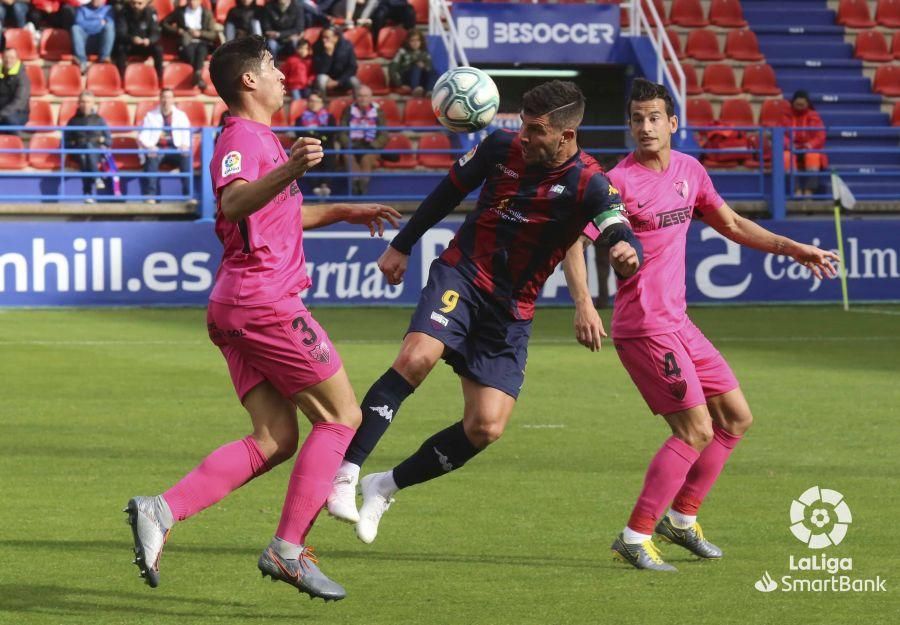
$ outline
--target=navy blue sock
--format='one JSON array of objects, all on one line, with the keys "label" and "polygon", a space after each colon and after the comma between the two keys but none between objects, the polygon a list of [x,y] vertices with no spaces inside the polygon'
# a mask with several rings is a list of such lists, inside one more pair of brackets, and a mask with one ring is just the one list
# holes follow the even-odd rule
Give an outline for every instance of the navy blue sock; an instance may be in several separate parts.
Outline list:
[{"label": "navy blue sock", "polygon": [[472,445],[465,433],[462,420],[427,439],[416,452],[393,469],[393,477],[396,484],[400,489],[427,481],[459,468],[481,451]]},{"label": "navy blue sock", "polygon": [[395,370],[390,368],[372,385],[361,403],[362,422],[349,446],[345,456],[346,461],[362,466],[388,428],[403,401],[416,389]]}]

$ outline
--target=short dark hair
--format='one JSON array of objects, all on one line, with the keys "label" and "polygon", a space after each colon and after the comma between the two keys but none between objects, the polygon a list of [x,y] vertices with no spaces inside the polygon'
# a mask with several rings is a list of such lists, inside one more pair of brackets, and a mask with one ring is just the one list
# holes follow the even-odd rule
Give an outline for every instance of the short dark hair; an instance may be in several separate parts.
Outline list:
[{"label": "short dark hair", "polygon": [[171,87],[164,87],[162,88],[161,88],[159,93],[160,93],[161,96],[164,92],[171,92],[174,96],[174,89]]},{"label": "short dark hair", "polygon": [[627,102],[626,118],[631,116],[631,102],[643,102],[660,99],[664,100],[667,116],[671,117],[675,115],[675,108],[674,101],[667,88],[663,85],[652,82],[643,78],[637,78],[633,80],[632,87]]},{"label": "short dark hair", "polygon": [[526,114],[537,117],[550,113],[549,122],[555,129],[576,128],[582,123],[586,101],[582,91],[574,82],[554,80],[540,84],[526,92],[522,98],[522,111]]},{"label": "short dark hair", "polygon": [[224,102],[230,106],[235,105],[243,74],[249,71],[258,71],[265,56],[267,49],[265,38],[257,35],[233,39],[218,47],[212,56],[209,67],[210,78],[218,93]]}]

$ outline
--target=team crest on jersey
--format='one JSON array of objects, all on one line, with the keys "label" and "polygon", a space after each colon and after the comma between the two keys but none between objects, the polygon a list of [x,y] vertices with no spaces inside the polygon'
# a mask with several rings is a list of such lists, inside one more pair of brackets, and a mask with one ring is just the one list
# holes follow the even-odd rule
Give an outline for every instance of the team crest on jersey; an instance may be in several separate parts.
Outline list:
[{"label": "team crest on jersey", "polygon": [[313,359],[324,364],[328,364],[330,360],[330,350],[328,345],[326,342],[322,341],[309,352]]},{"label": "team crest on jersey", "polygon": [[620,195],[618,189],[611,184],[609,184],[608,189],[608,194],[609,196]]},{"label": "team crest on jersey", "polygon": [[477,144],[471,148],[468,152],[459,159],[458,163],[461,167],[466,165],[474,156],[477,150],[478,145]]},{"label": "team crest on jersey", "polygon": [[300,193],[300,189],[296,181],[297,180],[293,181],[289,187],[289,193],[291,197],[292,197]]},{"label": "team crest on jersey", "polygon": [[683,180],[674,182],[674,187],[676,191],[683,199],[687,199],[689,194],[689,186],[687,180]]},{"label": "team crest on jersey", "polygon": [[236,151],[231,151],[224,156],[222,163],[222,178],[241,172],[241,165],[242,157],[240,152]]},{"label": "team crest on jersey", "polygon": [[686,380],[680,380],[669,384],[670,390],[675,398],[681,401],[685,396],[687,388],[687,384]]}]

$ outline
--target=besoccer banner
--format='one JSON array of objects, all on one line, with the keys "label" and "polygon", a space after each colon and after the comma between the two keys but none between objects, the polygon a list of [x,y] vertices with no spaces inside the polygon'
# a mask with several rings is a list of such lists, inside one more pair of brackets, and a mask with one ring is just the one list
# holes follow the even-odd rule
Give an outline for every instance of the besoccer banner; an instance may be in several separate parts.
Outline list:
[{"label": "besoccer banner", "polygon": [[[222,252],[210,222],[8,223],[0,233],[0,306],[110,306],[205,305]],[[350,226],[333,226],[304,234],[307,268],[314,284],[303,297],[311,305],[414,305],[427,278],[428,267],[450,242],[459,223],[442,223],[427,233],[414,249],[403,284],[390,286],[376,267],[387,241],[369,236],[368,230]],[[841,298],[839,279],[819,281],[807,269],[787,258],[742,248],[702,223],[694,223],[689,231],[687,261],[687,295],[689,303],[762,303],[839,302]],[[896,235],[898,222],[886,220],[852,220],[844,223],[850,301],[900,301],[900,240]],[[835,250],[834,224],[830,220],[761,222],[762,226],[797,240]],[[560,266],[545,285],[539,305],[566,305],[571,303]],[[592,290],[597,286],[593,263],[589,263]]]},{"label": "besoccer banner", "polygon": [[518,62],[563,64],[568,63],[604,63],[612,60],[613,47],[619,34],[619,4],[586,4],[574,5],[517,3],[513,4],[453,3],[453,14],[458,37],[470,63],[503,63]]}]

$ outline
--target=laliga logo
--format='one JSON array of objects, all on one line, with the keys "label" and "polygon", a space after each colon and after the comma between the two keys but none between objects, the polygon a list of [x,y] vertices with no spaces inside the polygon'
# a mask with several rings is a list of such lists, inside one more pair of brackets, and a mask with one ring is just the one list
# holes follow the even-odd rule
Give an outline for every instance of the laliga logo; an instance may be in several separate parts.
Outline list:
[{"label": "laliga logo", "polygon": [[761,579],[755,582],[754,586],[758,591],[766,593],[774,591],[777,587],[777,584],[766,570]]},{"label": "laliga logo", "polygon": [[813,486],[804,492],[798,499],[793,501],[790,509],[791,531],[796,538],[805,543],[812,549],[821,549],[841,543],[853,518],[841,492],[828,489],[821,489],[817,486]]}]

